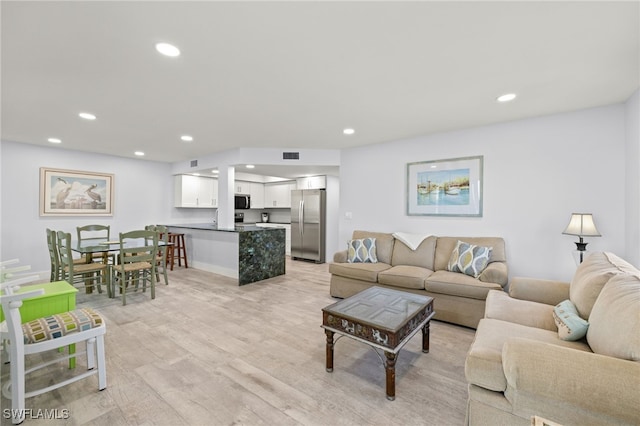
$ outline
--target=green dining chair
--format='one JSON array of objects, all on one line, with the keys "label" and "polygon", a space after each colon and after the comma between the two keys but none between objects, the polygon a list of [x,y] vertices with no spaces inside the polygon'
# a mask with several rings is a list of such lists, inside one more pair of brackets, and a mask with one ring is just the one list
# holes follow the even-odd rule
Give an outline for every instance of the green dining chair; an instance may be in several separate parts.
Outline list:
[{"label": "green dining chair", "polygon": [[[96,246],[101,242],[110,240],[110,225],[91,224],[91,225],[80,226],[76,227],[78,242],[95,240]],[[107,251],[104,252],[98,252],[84,255],[91,257],[88,259],[85,258],[85,263],[95,262],[114,263],[115,255],[109,255]]]},{"label": "green dining chair", "polygon": [[151,299],[155,299],[155,290],[158,238],[158,232],[150,230],[137,230],[119,234],[120,246],[120,254],[118,263],[112,266],[112,288],[111,293],[115,296],[116,286],[122,296],[122,303],[126,306],[126,297],[127,291],[137,291],[142,283],[142,291],[146,292],[147,283],[149,284],[151,295]]},{"label": "green dining chair", "polygon": [[87,263],[75,264],[72,256],[71,239],[71,234],[61,231],[57,231],[57,245],[61,270],[61,279],[66,281],[74,286],[79,284],[83,284],[87,293],[92,292],[93,288],[97,288],[99,293],[102,293],[102,285],[106,285],[108,294],[111,298],[110,287],[110,269],[108,264],[104,263]]},{"label": "green dining chair", "polygon": [[[48,228],[47,227],[46,231],[48,251],[49,251],[51,267],[50,282],[53,282],[62,280],[62,268],[60,263],[60,259],[58,249],[57,232]],[[85,258],[74,258],[73,260],[74,264],[81,264],[86,263]]]},{"label": "green dining chair", "polygon": [[169,248],[168,243],[168,237],[169,233],[167,227],[163,225],[148,225],[144,229],[154,231],[158,233],[158,239],[159,243],[157,252],[156,256],[157,260],[156,269],[156,281],[159,282],[160,281],[159,274],[163,273],[165,285],[168,285],[167,262],[167,256]]}]

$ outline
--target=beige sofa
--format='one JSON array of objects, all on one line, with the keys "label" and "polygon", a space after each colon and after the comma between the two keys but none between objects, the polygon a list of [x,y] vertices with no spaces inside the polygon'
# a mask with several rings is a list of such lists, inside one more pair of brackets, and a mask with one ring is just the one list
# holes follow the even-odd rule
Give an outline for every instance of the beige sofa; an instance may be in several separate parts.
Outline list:
[{"label": "beige sofa", "polygon": [[[571,283],[521,278],[513,278],[509,286],[509,294],[492,290],[487,297],[485,318],[481,320],[466,360],[465,372],[469,387],[467,423],[471,425],[530,425],[533,415],[564,425],[640,424],[640,271],[612,253],[592,253],[577,269]],[[576,341],[561,340],[553,316],[554,306],[567,298],[574,304],[578,315],[589,322],[586,336]]]},{"label": "beige sofa", "polygon": [[[328,270],[331,274],[330,289],[331,296],[345,298],[374,285],[398,290],[402,290],[430,296],[434,298],[435,319],[475,328],[484,314],[486,297],[490,290],[502,290],[507,283],[508,279],[504,239],[494,237],[427,237],[414,251],[389,233],[380,233],[355,230],[352,239],[358,239],[371,237],[376,238],[377,263],[347,263],[347,250],[337,252]],[[477,278],[461,273],[447,271],[447,265],[458,240],[481,246],[489,246],[493,248],[489,264]]]}]

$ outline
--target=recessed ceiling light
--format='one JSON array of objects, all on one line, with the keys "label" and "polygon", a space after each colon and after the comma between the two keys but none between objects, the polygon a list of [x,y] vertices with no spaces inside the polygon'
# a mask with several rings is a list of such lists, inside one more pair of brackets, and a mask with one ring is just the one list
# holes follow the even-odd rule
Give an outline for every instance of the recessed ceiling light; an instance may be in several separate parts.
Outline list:
[{"label": "recessed ceiling light", "polygon": [[137,151],[133,153],[137,156],[144,156],[145,154],[145,153],[141,151]]},{"label": "recessed ceiling light", "polygon": [[185,142],[189,142],[193,141],[193,137],[189,135],[183,135],[182,137],[181,135],[181,140]]},{"label": "recessed ceiling light", "polygon": [[351,135],[355,133],[355,130],[351,128],[346,128],[343,130],[343,134],[347,135]]},{"label": "recessed ceiling light", "polygon": [[85,112],[82,112],[78,114],[79,116],[80,117],[87,120],[95,120],[96,118],[97,117],[93,114]]},{"label": "recessed ceiling light", "polygon": [[61,139],[57,138],[48,138],[48,142],[58,144],[62,142]]},{"label": "recessed ceiling light", "polygon": [[155,46],[157,51],[162,54],[166,56],[172,57],[176,57],[180,55],[180,50],[176,47],[170,44],[166,43],[157,43]]},{"label": "recessed ceiling light", "polygon": [[196,176],[200,176],[200,173],[194,173],[191,175]]},{"label": "recessed ceiling light", "polygon": [[516,94],[512,93],[508,93],[510,94],[506,94],[499,96],[496,100],[499,102],[508,102],[513,100],[516,98]]},{"label": "recessed ceiling light", "polygon": [[247,167],[246,168],[252,169],[255,168],[255,165],[249,164],[245,166]]},{"label": "recessed ceiling light", "polygon": [[220,172],[217,170],[212,170],[211,172],[215,174],[218,174]]}]

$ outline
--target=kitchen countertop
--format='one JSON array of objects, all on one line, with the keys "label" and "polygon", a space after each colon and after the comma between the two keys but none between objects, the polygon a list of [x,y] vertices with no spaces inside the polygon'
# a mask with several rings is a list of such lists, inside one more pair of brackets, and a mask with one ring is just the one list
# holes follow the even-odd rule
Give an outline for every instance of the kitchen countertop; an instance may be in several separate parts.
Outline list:
[{"label": "kitchen countertop", "polygon": [[268,231],[274,228],[258,227],[255,223],[249,224],[237,224],[232,228],[219,228],[217,224],[211,223],[189,223],[187,224],[171,224],[166,226],[170,228],[182,228],[191,229],[212,231],[229,232],[238,232],[261,231]]},{"label": "kitchen countertop", "polygon": [[265,225],[289,225],[292,223],[288,222],[242,222],[243,225],[258,225],[256,226]]}]

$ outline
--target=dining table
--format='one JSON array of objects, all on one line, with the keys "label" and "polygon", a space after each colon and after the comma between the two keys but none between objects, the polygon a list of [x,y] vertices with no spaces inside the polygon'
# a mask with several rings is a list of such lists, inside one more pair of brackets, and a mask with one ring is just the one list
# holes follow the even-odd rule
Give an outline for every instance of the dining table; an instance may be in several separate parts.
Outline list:
[{"label": "dining table", "polygon": [[[110,240],[106,238],[94,238],[90,239],[85,239],[73,242],[71,246],[72,250],[82,255],[87,255],[97,253],[115,253],[119,252],[121,248],[119,240]],[[124,248],[130,248],[141,247],[145,245],[139,238],[135,240],[127,240],[124,244]],[[166,242],[158,240],[158,246],[160,247],[173,245],[169,242],[165,243]],[[85,256],[88,262],[91,262],[93,256]]]},{"label": "dining table", "polygon": [[[103,238],[92,238],[75,241],[73,241],[71,245],[72,251],[79,253],[86,259],[88,264],[92,262],[94,253],[104,253],[105,264],[109,254],[110,253],[117,254],[121,249],[120,241]],[[148,244],[139,239],[132,239],[124,242],[124,248],[129,248],[142,247]],[[158,240],[158,247],[170,246],[174,244],[170,242],[165,243],[164,241]],[[108,292],[112,298],[111,293],[111,284],[110,282]],[[112,276],[110,272],[108,276]]]}]

